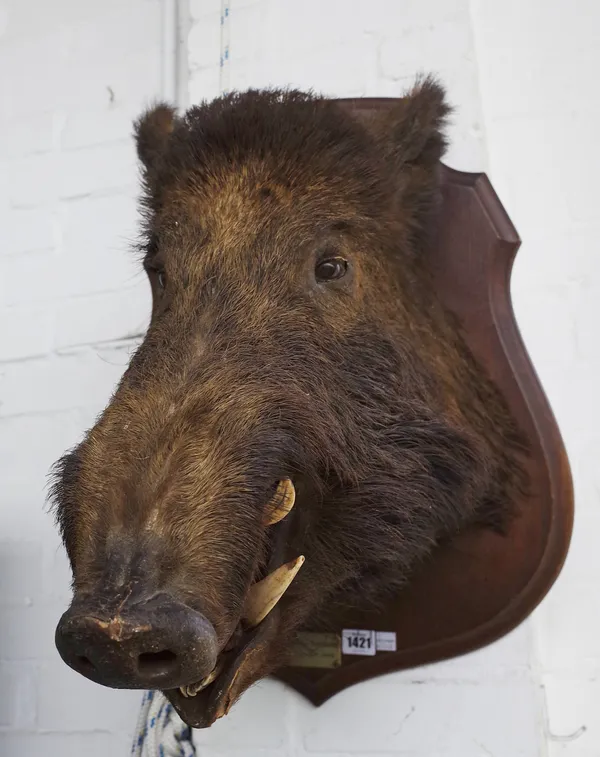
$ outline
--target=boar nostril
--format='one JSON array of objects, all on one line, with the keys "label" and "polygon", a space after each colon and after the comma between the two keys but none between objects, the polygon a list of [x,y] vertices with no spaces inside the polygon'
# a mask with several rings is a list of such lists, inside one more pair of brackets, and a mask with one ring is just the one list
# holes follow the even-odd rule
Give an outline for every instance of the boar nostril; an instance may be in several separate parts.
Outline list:
[{"label": "boar nostril", "polygon": [[79,663],[79,666],[82,671],[87,671],[91,672],[95,670],[95,666],[89,658],[85,656],[79,656],[77,659]]},{"label": "boar nostril", "polygon": [[138,659],[138,669],[140,673],[150,674],[165,673],[170,672],[175,666],[177,662],[177,655],[170,650],[165,649],[155,653],[148,652],[139,654]]}]

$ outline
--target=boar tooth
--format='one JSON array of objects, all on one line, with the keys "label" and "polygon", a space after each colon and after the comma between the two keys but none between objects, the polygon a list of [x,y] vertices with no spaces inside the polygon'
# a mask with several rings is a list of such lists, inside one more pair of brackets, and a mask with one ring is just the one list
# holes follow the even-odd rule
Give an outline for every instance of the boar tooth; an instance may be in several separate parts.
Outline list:
[{"label": "boar tooth", "polygon": [[293,580],[305,560],[304,556],[300,556],[294,560],[281,566],[261,581],[251,587],[246,599],[243,616],[245,622],[251,627],[257,626],[269,613],[281,598]]},{"label": "boar tooth", "polygon": [[195,696],[209,685],[216,679],[220,672],[222,666],[216,666],[213,670],[205,679],[197,683],[186,686],[180,688],[182,695],[187,698]]},{"label": "boar tooth", "polygon": [[293,507],[295,502],[295,488],[290,478],[279,481],[277,489],[273,497],[270,501],[267,507],[265,525],[268,526],[275,524],[287,516]]}]

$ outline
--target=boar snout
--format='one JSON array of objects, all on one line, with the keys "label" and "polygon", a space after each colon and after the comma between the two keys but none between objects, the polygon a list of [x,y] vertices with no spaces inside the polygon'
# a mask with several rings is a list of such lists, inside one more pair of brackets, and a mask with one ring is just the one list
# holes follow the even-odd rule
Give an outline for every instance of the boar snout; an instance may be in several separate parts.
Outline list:
[{"label": "boar snout", "polygon": [[215,668],[218,652],[217,635],[211,623],[200,613],[163,593],[128,609],[125,603],[112,617],[103,611],[100,603],[89,599],[82,601],[76,599],[60,620],[56,632],[56,646],[63,660],[79,673],[96,682],[113,688],[166,689],[189,685],[208,676]]}]

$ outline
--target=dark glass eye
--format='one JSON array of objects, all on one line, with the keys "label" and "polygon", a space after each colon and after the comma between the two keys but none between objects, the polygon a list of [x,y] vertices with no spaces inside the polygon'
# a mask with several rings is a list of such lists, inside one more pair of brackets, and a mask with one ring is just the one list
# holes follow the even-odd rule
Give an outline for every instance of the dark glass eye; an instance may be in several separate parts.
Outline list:
[{"label": "dark glass eye", "polygon": [[315,274],[317,281],[333,281],[341,278],[346,274],[348,267],[347,261],[340,257],[335,257],[322,260],[315,266]]},{"label": "dark glass eye", "polygon": [[162,270],[161,269],[158,273],[157,278],[158,284],[160,289],[165,289],[167,280],[166,277],[166,273]]}]

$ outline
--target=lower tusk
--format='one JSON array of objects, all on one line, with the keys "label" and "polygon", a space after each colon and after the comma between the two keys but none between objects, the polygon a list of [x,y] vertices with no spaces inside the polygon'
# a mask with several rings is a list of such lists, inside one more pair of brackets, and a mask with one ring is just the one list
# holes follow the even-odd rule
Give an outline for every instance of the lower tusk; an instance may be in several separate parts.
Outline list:
[{"label": "lower tusk", "polygon": [[211,684],[218,676],[221,670],[221,666],[217,665],[213,671],[204,679],[197,683],[182,687],[180,687],[180,691],[184,697],[189,698],[196,696],[201,691]]},{"label": "lower tusk", "polygon": [[267,616],[289,587],[305,560],[304,556],[300,556],[294,560],[281,566],[268,576],[251,587],[246,600],[243,614],[243,618],[248,626],[255,627]]}]

